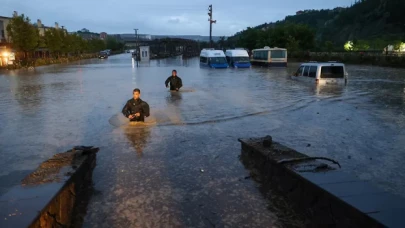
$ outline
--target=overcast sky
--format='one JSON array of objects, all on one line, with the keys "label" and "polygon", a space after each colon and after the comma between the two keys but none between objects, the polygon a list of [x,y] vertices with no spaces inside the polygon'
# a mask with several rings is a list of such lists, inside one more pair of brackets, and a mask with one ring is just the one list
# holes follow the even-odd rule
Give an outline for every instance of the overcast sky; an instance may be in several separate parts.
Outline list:
[{"label": "overcast sky", "polygon": [[149,0],[145,1],[135,0],[71,0],[67,1],[49,0],[0,0],[0,16],[6,16],[11,17],[14,11],[28,15],[33,23],[40,19],[46,26],[53,26],[55,22],[66,27],[69,31],[75,31],[86,28],[94,32],[106,32],[110,34],[123,33],[134,33],[133,28],[138,28],[140,34],[165,35],[209,35],[208,6],[213,4],[213,19],[217,20],[217,24],[213,24],[213,36],[229,36],[249,26],[255,26],[267,22],[271,22],[284,19],[288,15],[293,15],[297,10],[312,9],[324,9],[350,5],[354,0],[229,0],[208,1],[204,0]]}]

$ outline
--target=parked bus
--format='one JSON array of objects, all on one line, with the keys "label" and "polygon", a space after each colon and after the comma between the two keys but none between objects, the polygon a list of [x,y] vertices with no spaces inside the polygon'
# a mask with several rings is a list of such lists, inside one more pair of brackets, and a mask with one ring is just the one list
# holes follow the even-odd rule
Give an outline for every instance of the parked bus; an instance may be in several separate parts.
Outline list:
[{"label": "parked bus", "polygon": [[287,67],[287,49],[283,48],[276,48],[278,47],[272,48],[271,48],[267,46],[261,49],[256,49],[252,50],[251,64],[254,65],[264,66],[269,67]]}]

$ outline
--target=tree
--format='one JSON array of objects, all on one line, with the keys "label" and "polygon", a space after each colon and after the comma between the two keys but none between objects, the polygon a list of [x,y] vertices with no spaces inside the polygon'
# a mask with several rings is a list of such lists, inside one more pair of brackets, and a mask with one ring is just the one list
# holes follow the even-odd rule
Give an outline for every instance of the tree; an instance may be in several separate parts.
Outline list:
[{"label": "tree", "polygon": [[287,39],[286,47],[289,52],[292,53],[297,52],[295,51],[299,50],[299,43],[293,36],[289,35],[289,37]]},{"label": "tree", "polygon": [[118,41],[114,38],[112,37],[108,37],[106,41],[106,48],[109,49],[114,50],[112,51],[122,50],[124,46],[124,44],[123,43]]},{"label": "tree", "polygon": [[218,41],[218,45],[219,45],[221,49],[223,49],[225,45],[225,36],[221,36],[219,40]]},{"label": "tree", "polygon": [[324,47],[325,45],[325,49],[326,47],[327,52],[331,53],[332,52],[334,48],[334,44],[330,41],[326,41]]},{"label": "tree", "polygon": [[39,39],[39,31],[30,23],[30,19],[23,14],[19,16],[14,16],[10,21],[6,28],[9,35],[13,44],[13,46],[17,51],[21,51],[25,53],[33,51],[38,47]]},{"label": "tree", "polygon": [[46,45],[51,53],[56,56],[59,56],[62,50],[63,41],[61,35],[61,33],[55,28],[51,28],[47,30],[46,29],[44,37]]}]

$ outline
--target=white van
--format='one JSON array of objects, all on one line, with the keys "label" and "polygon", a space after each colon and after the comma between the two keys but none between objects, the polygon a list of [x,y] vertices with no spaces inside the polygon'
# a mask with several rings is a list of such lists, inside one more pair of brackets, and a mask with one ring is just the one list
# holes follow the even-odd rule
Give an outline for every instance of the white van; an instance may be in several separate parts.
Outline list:
[{"label": "white van", "polygon": [[306,81],[321,85],[330,84],[346,84],[348,75],[346,71],[344,63],[330,62],[310,62],[301,64],[299,68],[295,74],[290,78],[302,81]]},{"label": "white van", "polygon": [[229,65],[230,66],[237,68],[249,68],[252,66],[251,65],[248,52],[245,49],[241,48],[234,48],[236,49],[226,50],[225,54]]},{"label": "white van", "polygon": [[208,48],[210,49],[203,49],[200,54],[200,66],[207,66],[213,68],[227,68],[229,67],[227,62],[226,57],[223,51],[221,50],[215,50],[212,48]]}]

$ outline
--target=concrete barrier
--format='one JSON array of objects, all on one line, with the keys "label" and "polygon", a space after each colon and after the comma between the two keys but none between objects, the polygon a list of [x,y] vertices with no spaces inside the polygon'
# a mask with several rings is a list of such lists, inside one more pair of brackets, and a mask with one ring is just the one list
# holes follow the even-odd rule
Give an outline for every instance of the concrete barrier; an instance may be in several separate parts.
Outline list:
[{"label": "concrete barrier", "polygon": [[259,179],[265,184],[270,185],[287,198],[297,211],[304,213],[310,221],[309,226],[314,227],[404,227],[405,221],[405,199],[388,193],[370,184],[342,171],[337,162],[330,160],[335,165],[323,163],[273,141],[270,135],[262,138],[239,139],[242,146],[241,160],[247,168],[253,170],[260,175]]},{"label": "concrete barrier", "polygon": [[76,227],[81,225],[82,219],[82,215],[85,211],[89,197],[91,193],[92,172],[96,164],[96,154],[99,149],[91,147],[77,147],[67,152],[58,154],[43,163],[32,173],[23,179],[21,185],[13,188],[0,198],[0,227],[4,228],[29,227]]}]

